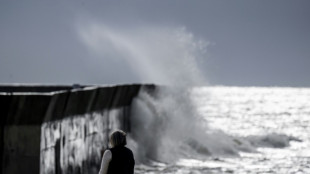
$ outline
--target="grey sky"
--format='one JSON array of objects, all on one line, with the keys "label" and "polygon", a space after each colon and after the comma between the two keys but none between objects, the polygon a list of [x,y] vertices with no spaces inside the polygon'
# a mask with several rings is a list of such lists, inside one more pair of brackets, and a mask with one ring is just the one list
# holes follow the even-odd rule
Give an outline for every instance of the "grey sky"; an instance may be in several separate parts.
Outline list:
[{"label": "grey sky", "polygon": [[[154,77],[154,73],[165,74],[166,65],[166,58],[183,55],[181,48],[203,40],[207,43],[206,52],[202,54],[188,53],[196,56],[200,72],[209,84],[219,85],[256,86],[310,86],[310,1],[306,0],[289,1],[285,0],[241,0],[234,1],[228,0],[205,1],[201,0],[189,1],[185,0],[171,1],[152,1],[148,0],[132,1],[75,0],[69,1],[54,0],[20,1],[0,0],[0,83],[53,83],[70,84],[74,83],[91,84],[105,84],[143,82],[157,82],[158,77]],[[166,39],[170,32],[181,28],[185,29],[180,40],[192,34],[194,38],[187,38],[186,43],[174,42]],[[104,46],[99,53],[90,48],[97,36],[103,37],[101,41],[95,43]],[[142,57],[161,51],[158,60],[143,61]],[[96,26],[100,29],[108,28],[105,32],[99,32],[95,36],[90,26]],[[83,36],[92,37],[91,43],[83,40]],[[150,64],[156,67],[151,73],[147,73]],[[156,43],[161,41],[166,42],[166,46],[157,46]],[[133,54],[126,60],[116,57],[127,57],[127,54]],[[181,54],[174,54],[166,50],[175,50]],[[103,40],[109,37],[113,36],[111,41]],[[174,73],[179,72],[182,68],[175,69]],[[163,28],[171,31],[163,33]],[[157,59],[154,55],[147,59]],[[172,59],[167,64],[172,67],[171,61],[176,59]],[[133,58],[137,54],[141,59]],[[141,49],[142,55],[136,52]],[[81,37],[81,27],[84,33]],[[133,46],[125,45],[131,42]],[[153,53],[151,47],[156,47]],[[122,53],[121,49],[128,49]],[[184,71],[185,74],[193,71]]]}]

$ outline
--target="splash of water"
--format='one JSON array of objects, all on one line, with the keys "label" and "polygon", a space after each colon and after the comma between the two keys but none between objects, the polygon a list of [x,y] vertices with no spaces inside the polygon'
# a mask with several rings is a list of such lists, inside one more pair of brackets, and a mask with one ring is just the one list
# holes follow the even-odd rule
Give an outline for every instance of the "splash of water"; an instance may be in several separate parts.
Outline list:
[{"label": "splash of water", "polygon": [[[147,91],[142,90],[137,98],[133,101],[132,110],[132,131],[130,135],[129,144],[134,151],[138,161],[142,162],[153,160],[167,162],[172,162],[182,158],[195,158],[204,157],[210,155],[238,155],[238,151],[256,151],[251,144],[267,138],[250,138],[246,139],[229,136],[219,130],[215,130],[208,127],[206,121],[200,116],[196,110],[195,102],[191,98],[190,87],[200,85],[206,85],[206,81],[203,77],[197,65],[197,59],[204,55],[206,50],[207,42],[199,40],[183,28],[151,27],[144,27],[127,29],[125,30],[108,27],[99,23],[93,23],[79,27],[79,36],[89,49],[97,54],[106,58],[115,59],[124,62],[130,66],[139,77],[142,82],[148,82],[167,86],[159,86],[151,96]],[[281,136],[280,140],[280,144],[288,145],[288,138]],[[263,143],[257,144],[267,144],[264,140]],[[276,139],[280,136],[275,135]]]},{"label": "splash of water", "polygon": [[140,27],[123,30],[118,28],[112,28],[100,23],[92,23],[87,25],[83,25],[79,27],[79,35],[81,39],[91,51],[105,58],[117,59],[124,63],[128,64],[135,73],[140,78],[141,82],[153,83],[172,86],[182,86],[205,85],[206,81],[199,69],[197,63],[197,59],[205,56],[206,48],[208,42],[197,39],[183,27],[179,28],[159,27]]},{"label": "splash of water", "polygon": [[220,131],[209,129],[206,121],[197,113],[196,106],[192,104],[190,90],[178,88],[159,87],[152,96],[148,93],[144,91],[140,93],[138,97],[134,100],[132,108],[132,126],[133,130],[132,134],[133,138],[138,142],[138,148],[136,148],[139,160],[144,161],[148,159],[165,162],[173,162],[183,158],[204,158],[211,155],[238,155],[238,151],[236,147],[236,143],[234,139]]},{"label": "splash of water", "polygon": [[220,131],[215,131],[208,129],[207,124],[196,111],[196,107],[191,99],[189,88],[190,86],[205,85],[206,81],[203,77],[198,67],[196,59],[205,54],[207,43],[197,39],[190,33],[183,28],[160,28],[158,27],[140,28],[132,30],[122,30],[108,27],[102,24],[95,23],[81,28],[80,35],[82,39],[90,49],[100,55],[117,58],[125,61],[135,70],[137,75],[140,75],[142,82],[149,82],[158,84],[167,85],[166,87],[158,87],[153,97],[143,90],[133,102],[132,113],[132,139],[131,143],[139,161],[153,160],[166,161],[174,161],[181,158],[200,155],[221,154],[237,154],[236,150],[231,145],[233,140]]}]

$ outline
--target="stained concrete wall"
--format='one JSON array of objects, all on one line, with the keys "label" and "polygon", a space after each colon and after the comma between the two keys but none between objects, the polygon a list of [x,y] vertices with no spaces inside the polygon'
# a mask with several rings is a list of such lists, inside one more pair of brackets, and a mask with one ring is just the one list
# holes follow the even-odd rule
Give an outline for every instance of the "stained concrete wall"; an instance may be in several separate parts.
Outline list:
[{"label": "stained concrete wall", "polygon": [[130,107],[132,99],[137,95],[141,87],[153,89],[154,85],[123,85],[107,87],[94,86],[86,88],[72,89],[58,92],[40,93],[1,93],[0,97],[1,131],[1,173],[7,174],[26,173],[56,174],[63,173],[97,173],[99,169],[102,152],[107,146],[108,141],[107,138],[111,130],[120,129],[130,132]]}]

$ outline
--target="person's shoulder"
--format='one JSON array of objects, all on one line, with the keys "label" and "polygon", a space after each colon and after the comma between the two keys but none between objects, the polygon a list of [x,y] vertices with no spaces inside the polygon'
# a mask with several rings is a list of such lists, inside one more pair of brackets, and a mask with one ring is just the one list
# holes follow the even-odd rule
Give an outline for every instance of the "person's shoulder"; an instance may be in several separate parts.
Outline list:
[{"label": "person's shoulder", "polygon": [[108,149],[106,150],[105,151],[103,155],[104,157],[108,159],[112,158],[112,152]]},{"label": "person's shoulder", "polygon": [[107,149],[103,152],[106,153],[111,153],[111,149]]}]

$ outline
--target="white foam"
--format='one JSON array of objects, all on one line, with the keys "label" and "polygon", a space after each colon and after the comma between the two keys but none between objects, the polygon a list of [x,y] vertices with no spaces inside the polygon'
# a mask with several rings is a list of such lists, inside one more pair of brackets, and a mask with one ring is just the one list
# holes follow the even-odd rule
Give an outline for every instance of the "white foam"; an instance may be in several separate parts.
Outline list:
[{"label": "white foam", "polygon": [[137,98],[133,101],[132,114],[132,138],[136,141],[138,146],[136,155],[138,159],[143,161],[147,159],[157,160],[166,162],[169,161],[175,161],[181,158],[194,156],[223,155],[237,155],[238,151],[235,146],[235,142],[233,138],[220,131],[209,129],[205,120],[201,116],[197,114],[196,109],[192,104],[189,96],[190,94],[188,90],[179,88],[174,88],[162,87],[157,89],[157,91],[154,97],[145,92],[141,92]]},{"label": "white foam", "polygon": [[262,135],[243,137],[232,136],[214,128],[210,128],[207,122],[197,111],[191,100],[191,94],[189,90],[183,88],[169,87],[158,87],[152,95],[144,91],[140,92],[137,98],[134,99],[132,109],[132,131],[131,136],[135,143],[135,154],[138,160],[143,162],[151,160],[166,162],[175,162],[182,158],[188,158],[203,159],[210,156],[239,156],[239,152],[257,152],[257,147],[264,147],[281,148],[289,146],[291,140],[297,140],[296,138],[280,134],[271,133],[266,135]]}]

